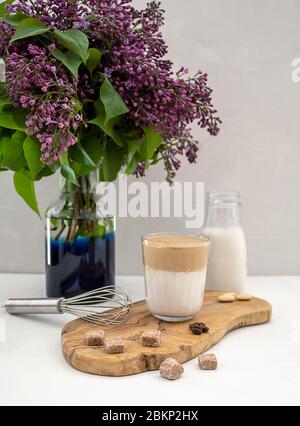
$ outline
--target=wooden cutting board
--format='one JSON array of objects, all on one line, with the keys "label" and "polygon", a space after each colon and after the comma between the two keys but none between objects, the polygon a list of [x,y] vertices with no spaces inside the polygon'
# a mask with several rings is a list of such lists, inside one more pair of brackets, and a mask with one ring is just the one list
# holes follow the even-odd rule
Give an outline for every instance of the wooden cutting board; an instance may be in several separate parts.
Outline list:
[{"label": "wooden cutting board", "polygon": [[[205,295],[205,303],[200,313],[191,321],[179,323],[171,323],[160,321],[151,315],[145,301],[135,303],[133,316],[128,323],[114,328],[101,327],[79,320],[75,320],[66,324],[62,332],[62,346],[64,357],[71,366],[82,371],[95,374],[109,376],[125,376],[158,369],[163,360],[171,356],[181,362],[185,362],[208,350],[218,342],[230,331],[239,328],[268,322],[271,318],[272,308],[268,302],[255,298],[248,302],[218,303],[216,298],[222,293],[208,292]],[[104,348],[89,347],[85,345],[85,337],[88,332],[95,329],[103,329],[108,337],[121,338],[125,340],[125,352],[121,354],[110,355],[104,352]],[[147,329],[159,329],[162,333],[161,346],[157,348],[151,348],[143,347],[140,342],[140,334]],[[188,324],[196,321],[205,322],[211,330],[207,334],[194,335],[189,329]]]}]

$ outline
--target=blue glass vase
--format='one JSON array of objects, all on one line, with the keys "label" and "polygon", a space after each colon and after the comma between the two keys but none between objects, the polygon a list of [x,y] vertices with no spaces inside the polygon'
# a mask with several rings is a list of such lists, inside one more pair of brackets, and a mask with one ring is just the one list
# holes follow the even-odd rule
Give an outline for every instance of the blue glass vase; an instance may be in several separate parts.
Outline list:
[{"label": "blue glass vase", "polygon": [[100,198],[96,193],[97,181],[97,174],[94,172],[86,176],[79,178],[79,185],[73,185],[66,181],[62,181],[62,188],[59,198],[46,210],[46,289],[47,297],[70,297],[102,287],[115,285],[115,222],[114,217],[101,215]]}]

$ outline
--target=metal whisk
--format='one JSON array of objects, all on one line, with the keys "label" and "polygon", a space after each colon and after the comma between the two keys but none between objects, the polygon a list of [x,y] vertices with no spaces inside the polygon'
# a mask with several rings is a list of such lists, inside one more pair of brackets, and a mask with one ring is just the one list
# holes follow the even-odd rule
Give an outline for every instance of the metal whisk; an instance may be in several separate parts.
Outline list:
[{"label": "metal whisk", "polygon": [[53,299],[8,299],[4,306],[7,312],[11,314],[58,314],[69,313],[89,322],[100,325],[113,325],[122,324],[128,321],[132,314],[133,308],[133,304],[130,298],[125,291],[120,288],[109,286],[98,289],[67,299],[63,298]]}]

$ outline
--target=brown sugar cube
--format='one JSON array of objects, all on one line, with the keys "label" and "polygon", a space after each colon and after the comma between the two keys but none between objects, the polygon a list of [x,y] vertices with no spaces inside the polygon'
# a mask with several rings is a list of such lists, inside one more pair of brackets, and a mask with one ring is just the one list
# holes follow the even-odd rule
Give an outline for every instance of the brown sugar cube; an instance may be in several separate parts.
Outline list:
[{"label": "brown sugar cube", "polygon": [[141,338],[142,340],[142,345],[148,347],[156,347],[160,346],[161,336],[161,332],[158,330],[147,330],[145,331],[144,331]]},{"label": "brown sugar cube", "polygon": [[102,346],[104,345],[105,335],[104,331],[100,330],[95,330],[88,332],[86,336],[86,345],[89,346]]},{"label": "brown sugar cube", "polygon": [[106,339],[105,342],[105,349],[106,353],[110,354],[114,354],[123,353],[124,351],[124,343],[122,339]]},{"label": "brown sugar cube", "polygon": [[162,377],[167,379],[170,380],[175,380],[180,378],[184,371],[183,367],[176,359],[172,358],[167,358],[160,366],[160,373]]},{"label": "brown sugar cube", "polygon": [[198,356],[198,362],[200,369],[205,370],[213,370],[217,369],[218,364],[216,356],[213,354],[203,354]]}]

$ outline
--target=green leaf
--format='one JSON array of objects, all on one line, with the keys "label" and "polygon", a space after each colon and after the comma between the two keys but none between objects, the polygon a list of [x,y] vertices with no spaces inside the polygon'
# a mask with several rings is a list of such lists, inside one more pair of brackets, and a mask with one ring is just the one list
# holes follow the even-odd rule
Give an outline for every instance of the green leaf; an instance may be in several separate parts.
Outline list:
[{"label": "green leaf", "polygon": [[86,64],[87,67],[91,74],[93,72],[101,61],[102,56],[102,52],[99,49],[95,48],[90,48],[88,51],[88,58]]},{"label": "green leaf", "polygon": [[26,129],[25,120],[26,122],[26,117],[28,113],[28,111],[24,109],[17,109],[13,108],[12,110],[12,114],[14,121],[20,130],[24,131],[24,133]]},{"label": "green leaf", "polygon": [[56,172],[51,168],[52,167],[46,166],[35,176],[34,180],[37,181],[41,180],[43,177],[47,177],[52,175]]},{"label": "green leaf", "polygon": [[49,31],[49,28],[45,26],[42,22],[35,18],[26,18],[21,21],[18,25],[16,29],[16,31],[11,41],[13,42],[22,39],[45,33]]},{"label": "green leaf", "polygon": [[59,169],[60,165],[61,164],[57,161],[48,166],[51,170],[54,174],[58,169]]},{"label": "green leaf", "polygon": [[10,138],[9,136],[2,136],[1,134],[0,139],[0,153],[3,153],[8,142],[9,142]]},{"label": "green leaf", "polygon": [[8,168],[2,168],[3,156],[3,154],[7,144],[8,143],[10,138],[7,136],[2,136],[1,134],[0,139],[0,171],[4,169],[6,170]]},{"label": "green leaf", "polygon": [[106,124],[112,119],[121,115],[125,114],[130,111],[119,94],[114,88],[106,76],[105,77],[100,89],[100,98],[104,106],[106,117],[104,125]]},{"label": "green leaf", "polygon": [[26,161],[23,150],[23,142],[26,136],[23,132],[16,131],[10,139],[5,145],[3,152],[2,162],[2,166],[14,171],[18,171],[26,166]]},{"label": "green leaf", "polygon": [[6,148],[7,144],[8,144],[12,134],[15,132],[9,129],[1,128],[0,128],[0,171],[7,170],[7,168],[2,168],[3,155],[4,151]]},{"label": "green leaf", "polygon": [[153,156],[156,150],[161,144],[163,141],[163,139],[161,135],[153,130],[153,128],[144,128],[145,138],[144,142],[141,146],[139,152],[141,156],[144,161],[150,160]]},{"label": "green leaf", "polygon": [[68,154],[66,151],[65,153],[63,153],[60,157],[60,164],[63,165],[69,165]]},{"label": "green leaf", "polygon": [[123,160],[123,152],[116,147],[116,146],[112,144],[108,144],[106,147],[104,154],[104,159],[103,164],[101,169],[103,177],[105,182],[110,182],[114,181],[117,177],[120,170],[122,166]]},{"label": "green leaf", "polygon": [[71,168],[69,164],[68,153],[65,153],[61,155],[60,160],[61,166],[60,171],[62,176],[70,183],[76,185],[78,184],[77,181],[76,175],[73,169]]},{"label": "green leaf", "polygon": [[0,127],[0,137],[11,137],[15,132],[15,130],[9,129],[2,127]]},{"label": "green leaf", "polygon": [[141,139],[137,139],[139,140],[127,140],[128,150],[128,158],[127,160],[128,164],[131,163],[132,160],[136,153],[136,152],[140,150],[143,143],[143,140]]},{"label": "green leaf", "polygon": [[135,170],[137,166],[138,162],[142,160],[138,152],[140,149],[143,143],[143,139],[138,139],[127,137],[126,138],[128,147],[127,166],[124,172],[128,175],[132,174]]},{"label": "green leaf", "polygon": [[4,14],[8,13],[6,8],[5,5],[10,4],[11,4],[16,0],[5,0],[4,2],[0,4],[0,16],[1,18]]},{"label": "green leaf", "polygon": [[0,106],[9,105],[13,104],[12,103],[12,102],[8,95],[4,95],[0,97]]},{"label": "green leaf", "polygon": [[44,167],[44,165],[41,161],[40,158],[41,156],[40,145],[39,141],[34,138],[27,136],[24,141],[23,144],[23,148],[25,157],[29,168],[32,174],[32,177],[35,178],[38,174]]},{"label": "green leaf", "polygon": [[69,155],[72,160],[77,162],[86,166],[90,166],[96,169],[96,165],[84,149],[84,148],[78,143],[69,149]]},{"label": "green leaf", "polygon": [[23,13],[19,11],[18,10],[16,14],[14,14],[3,16],[1,20],[11,25],[12,26],[17,27],[24,19],[28,17],[28,15],[26,15]]},{"label": "green leaf", "polygon": [[125,174],[130,175],[134,172],[138,164],[141,160],[141,159],[137,152],[132,159],[130,163],[129,162],[125,170]]},{"label": "green leaf", "polygon": [[138,151],[139,151],[141,147],[144,142],[144,132],[142,128],[141,127],[137,127],[131,130],[130,130],[123,134],[123,137],[126,142],[128,154],[127,162],[130,163],[133,158]]},{"label": "green leaf", "polygon": [[74,75],[77,80],[78,78],[78,71],[79,67],[82,62],[82,59],[76,54],[70,51],[64,53],[58,49],[56,48],[52,53],[53,56],[58,60],[63,63],[70,72]]},{"label": "green leaf", "polygon": [[2,97],[6,95],[7,95],[6,88],[6,82],[0,82],[0,93],[1,97]]},{"label": "green leaf", "polygon": [[[0,81],[0,95],[1,99],[4,99],[4,102],[1,104],[0,105],[2,111],[2,105],[7,105],[6,100],[7,96],[8,97],[6,89],[6,82]],[[3,59],[2,60],[3,62]]]},{"label": "green leaf", "polygon": [[74,170],[69,166],[67,165],[62,165],[61,168],[61,175],[69,182],[75,185],[79,185],[78,184]]},{"label": "green leaf", "polygon": [[81,31],[77,29],[70,29],[64,32],[55,29],[54,34],[55,38],[66,48],[80,57],[85,64],[87,60],[89,55],[88,53],[89,43],[87,36]]},{"label": "green leaf", "polygon": [[100,160],[103,155],[103,133],[99,134],[99,132],[96,128],[92,128],[96,130],[95,131],[91,131],[86,135],[84,139],[81,139],[81,145],[82,147],[96,166],[98,166],[98,164]]},{"label": "green leaf", "polygon": [[100,128],[103,132],[111,138],[112,138],[115,143],[120,146],[122,146],[124,142],[122,136],[116,131],[114,127],[119,121],[119,117],[113,119],[108,122],[110,123],[106,123],[106,119],[105,114],[104,107],[100,99],[98,101],[94,103],[95,108],[97,113],[97,115],[95,119],[89,121],[89,123],[93,124]]},{"label": "green leaf", "polygon": [[2,106],[0,109],[0,126],[4,127],[5,128],[23,131],[25,130],[25,124],[23,120],[21,118],[21,114],[22,114],[20,110],[12,110]]},{"label": "green leaf", "polygon": [[77,178],[88,175],[90,173],[94,170],[94,167],[92,166],[86,166],[75,161],[73,161],[71,165],[71,167],[73,170]]},{"label": "green leaf", "polygon": [[17,192],[23,199],[32,210],[40,216],[39,210],[36,198],[34,185],[33,181],[29,179],[27,174],[23,171],[25,170],[21,170],[14,173],[14,185]]}]

